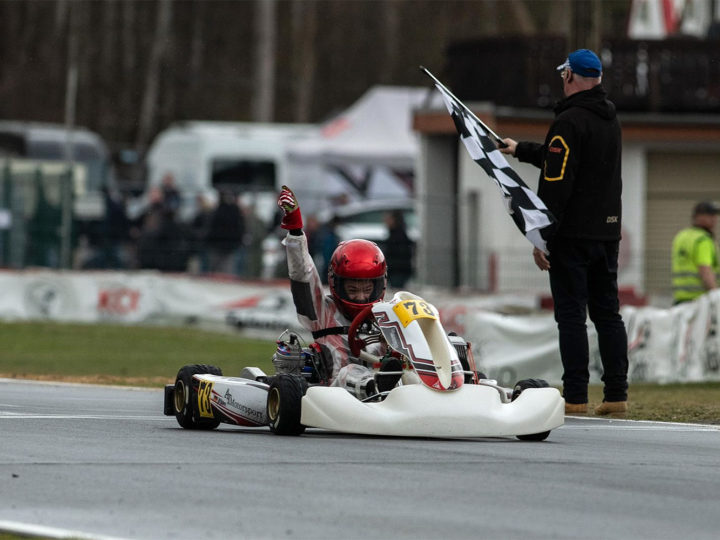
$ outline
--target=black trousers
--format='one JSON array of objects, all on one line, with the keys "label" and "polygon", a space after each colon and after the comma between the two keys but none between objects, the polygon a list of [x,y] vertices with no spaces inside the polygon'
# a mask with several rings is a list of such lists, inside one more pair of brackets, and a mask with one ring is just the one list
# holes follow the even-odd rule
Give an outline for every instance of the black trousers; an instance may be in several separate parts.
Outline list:
[{"label": "black trousers", "polygon": [[549,271],[555,318],[558,325],[560,353],[564,370],[563,379],[563,394],[567,403],[586,403],[589,378],[589,350],[586,323],[588,314],[596,329],[603,368],[604,401],[625,401],[627,397],[627,373],[628,367],[626,330],[619,312],[617,269],[619,242],[561,238],[556,238],[549,247],[551,267]]}]

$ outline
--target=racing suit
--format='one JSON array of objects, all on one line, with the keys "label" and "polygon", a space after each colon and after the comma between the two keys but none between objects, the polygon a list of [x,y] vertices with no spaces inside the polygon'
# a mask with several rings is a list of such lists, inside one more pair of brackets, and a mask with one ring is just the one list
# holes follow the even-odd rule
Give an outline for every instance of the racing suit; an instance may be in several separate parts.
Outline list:
[{"label": "racing suit", "polygon": [[[298,230],[289,232],[283,242],[286,248],[288,268],[292,294],[299,321],[303,327],[312,332],[316,341],[321,347],[325,356],[332,360],[332,366],[327,366],[330,373],[331,386],[344,387],[361,400],[367,397],[367,383],[373,379],[373,371],[350,354],[347,331],[351,323],[339,310],[332,297],[326,294],[316,267],[308,249],[307,238],[302,231]],[[377,343],[368,348],[368,352],[378,355],[383,354],[383,347]],[[325,329],[337,329],[340,333],[321,335]]]}]

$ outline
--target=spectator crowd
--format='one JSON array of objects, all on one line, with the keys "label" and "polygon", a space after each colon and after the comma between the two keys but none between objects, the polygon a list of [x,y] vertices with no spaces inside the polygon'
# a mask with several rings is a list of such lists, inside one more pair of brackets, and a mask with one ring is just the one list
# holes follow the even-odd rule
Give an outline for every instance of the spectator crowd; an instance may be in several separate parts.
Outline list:
[{"label": "spectator crowd", "polygon": [[[105,188],[103,192],[104,218],[92,227],[74,221],[72,238],[73,268],[83,270],[153,270],[197,275],[216,274],[252,279],[287,279],[287,266],[282,242],[283,232],[280,226],[281,213],[273,205],[274,217],[257,211],[257,198],[245,198],[234,188],[221,186],[215,195],[203,193],[196,196],[191,220],[187,218],[188,213],[172,175],[167,174],[159,185],[149,190],[142,205],[142,211],[122,193]],[[24,225],[27,232],[23,266],[60,268],[60,208],[45,196],[42,183],[38,183],[35,210]],[[414,273],[414,243],[408,236],[402,212],[396,211],[385,214],[386,238],[375,240],[393,263],[387,277],[391,288],[402,289]],[[327,285],[328,268],[331,256],[342,239],[339,230],[343,223],[337,215],[321,223],[316,215],[308,215],[305,229],[309,252],[319,271],[323,284]]]}]

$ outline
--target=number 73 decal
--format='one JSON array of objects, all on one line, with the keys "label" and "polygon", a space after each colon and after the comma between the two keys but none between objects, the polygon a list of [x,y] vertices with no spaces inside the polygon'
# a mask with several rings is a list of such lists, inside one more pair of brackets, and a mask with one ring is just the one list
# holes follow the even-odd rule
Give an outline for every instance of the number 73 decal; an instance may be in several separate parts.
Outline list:
[{"label": "number 73 decal", "polygon": [[393,308],[393,310],[404,327],[407,327],[412,321],[425,318],[430,319],[437,319],[436,313],[433,307],[425,301],[413,300],[408,300],[397,304]]},{"label": "number 73 decal", "polygon": [[201,380],[199,384],[199,387],[197,395],[198,399],[198,409],[201,417],[212,418],[214,417],[211,404],[213,384],[212,382]]}]

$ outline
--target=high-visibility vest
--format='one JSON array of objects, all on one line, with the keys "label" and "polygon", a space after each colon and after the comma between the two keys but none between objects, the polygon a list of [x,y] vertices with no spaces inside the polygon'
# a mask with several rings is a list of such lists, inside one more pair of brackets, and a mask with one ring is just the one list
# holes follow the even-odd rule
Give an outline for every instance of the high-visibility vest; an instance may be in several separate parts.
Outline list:
[{"label": "high-visibility vest", "polygon": [[672,246],[672,282],[674,299],[675,303],[683,302],[695,299],[706,292],[698,272],[698,266],[710,266],[717,277],[720,271],[714,237],[705,229],[698,227],[691,227],[681,231],[675,236]]}]

